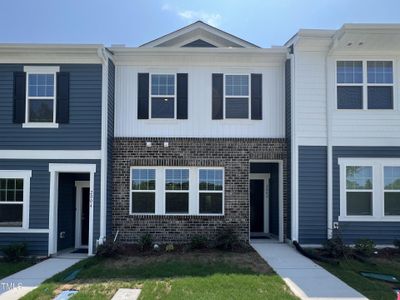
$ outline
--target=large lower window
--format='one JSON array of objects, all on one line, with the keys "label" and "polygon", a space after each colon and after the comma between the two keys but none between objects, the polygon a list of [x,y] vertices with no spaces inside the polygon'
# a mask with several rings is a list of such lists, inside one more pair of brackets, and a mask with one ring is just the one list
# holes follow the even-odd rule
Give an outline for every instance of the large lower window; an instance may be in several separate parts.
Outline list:
[{"label": "large lower window", "polygon": [[384,167],[384,212],[385,216],[400,216],[400,165],[395,167]]},{"label": "large lower window", "polygon": [[28,220],[27,211],[29,208],[29,184],[31,173],[30,171],[0,171],[0,229],[3,227],[28,228]]},{"label": "large lower window", "polygon": [[135,168],[131,170],[131,213],[150,214],[155,214],[156,178],[156,170],[154,169]]},{"label": "large lower window", "polygon": [[165,178],[165,186],[166,194],[165,192],[166,202],[166,213],[187,214],[189,211],[189,169],[166,169]]},{"label": "large lower window", "polygon": [[175,118],[175,105],[176,99],[175,78],[175,74],[151,74],[151,96],[150,94],[151,102],[151,118]]},{"label": "large lower window", "polygon": [[131,167],[131,186],[130,191],[131,195],[130,214],[177,215],[222,215],[224,212],[224,168],[202,167]]},{"label": "large lower window", "polygon": [[249,99],[250,92],[249,91],[250,82],[249,75],[225,75],[225,118],[249,119],[249,108],[250,104]]},{"label": "large lower window", "polygon": [[355,216],[372,215],[373,184],[372,167],[368,166],[346,166],[346,199],[347,205],[346,210],[348,216]]},{"label": "large lower window", "polygon": [[199,169],[199,214],[222,214],[223,210],[223,170],[219,169]]},{"label": "large lower window", "polygon": [[339,158],[340,172],[340,213],[339,220],[346,221],[400,221],[400,159],[390,158]]},{"label": "large lower window", "polygon": [[337,109],[393,109],[393,61],[337,61],[336,69],[337,91]]}]

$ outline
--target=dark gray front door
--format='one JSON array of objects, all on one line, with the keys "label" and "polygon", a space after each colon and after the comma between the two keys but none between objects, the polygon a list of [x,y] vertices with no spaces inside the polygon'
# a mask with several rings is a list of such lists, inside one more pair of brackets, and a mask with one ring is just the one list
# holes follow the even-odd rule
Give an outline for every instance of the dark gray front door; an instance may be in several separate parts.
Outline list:
[{"label": "dark gray front door", "polygon": [[256,233],[264,231],[264,193],[265,195],[264,186],[264,180],[260,179],[251,179],[250,182],[250,232]]},{"label": "dark gray front door", "polygon": [[81,221],[81,244],[84,245],[88,245],[89,222],[89,188],[82,188],[82,200]]}]

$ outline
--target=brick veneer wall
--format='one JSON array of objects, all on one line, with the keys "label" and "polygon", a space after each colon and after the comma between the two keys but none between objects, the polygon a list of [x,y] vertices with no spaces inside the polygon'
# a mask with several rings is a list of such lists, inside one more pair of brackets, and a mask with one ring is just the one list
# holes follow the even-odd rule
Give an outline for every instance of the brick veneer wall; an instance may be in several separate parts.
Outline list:
[{"label": "brick veneer wall", "polygon": [[[161,243],[171,242],[178,243],[184,243],[189,242],[192,235],[201,234],[214,238],[219,229],[226,227],[233,227],[241,240],[247,243],[249,238],[249,198],[248,187],[250,160],[283,160],[284,184],[284,232],[286,232],[287,214],[287,186],[286,173],[287,175],[286,144],[285,139],[206,138],[115,138],[113,148],[113,207],[112,211],[113,221],[112,229],[114,234],[119,230],[119,239],[124,242],[137,242],[139,237],[145,233],[152,234],[154,241]],[[225,216],[137,216],[129,214],[129,191],[130,166],[195,166],[225,167]],[[146,141],[153,143],[151,147],[146,147]],[[168,142],[169,146],[164,148],[164,142]]]}]

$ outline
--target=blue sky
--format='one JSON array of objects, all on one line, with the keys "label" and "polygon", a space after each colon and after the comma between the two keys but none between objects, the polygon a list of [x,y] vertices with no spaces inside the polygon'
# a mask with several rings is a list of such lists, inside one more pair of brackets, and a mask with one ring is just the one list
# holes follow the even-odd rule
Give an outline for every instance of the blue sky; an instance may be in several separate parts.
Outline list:
[{"label": "blue sky", "polygon": [[0,43],[98,43],[107,45],[116,44],[125,44],[131,46],[137,46],[200,19],[212,25],[263,47],[274,45],[281,45],[286,41],[300,28],[320,28],[337,29],[344,23],[400,23],[400,0],[184,0],[41,0],[1,0],[0,9]]}]

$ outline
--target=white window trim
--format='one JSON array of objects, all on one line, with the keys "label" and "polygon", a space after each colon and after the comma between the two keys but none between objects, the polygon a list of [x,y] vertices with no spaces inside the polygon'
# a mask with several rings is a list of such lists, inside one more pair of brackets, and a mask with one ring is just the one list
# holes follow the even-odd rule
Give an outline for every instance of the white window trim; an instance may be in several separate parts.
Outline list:
[{"label": "white window trim", "polygon": [[30,200],[30,179],[32,175],[32,170],[0,170],[0,178],[23,179],[23,208],[22,227],[0,227],[0,232],[4,233],[5,232],[21,232],[29,230],[29,214],[30,204],[29,206]]},{"label": "white window trim", "polygon": [[[56,66],[24,66],[24,72],[26,72],[26,86],[25,109],[25,121],[22,125],[23,128],[58,128],[59,124],[56,121],[57,96],[56,94],[57,88],[57,74],[60,70],[60,67]],[[29,95],[29,74],[53,74],[54,78],[54,90],[53,97],[35,97],[37,96],[31,97]],[[29,100],[44,99],[53,100],[53,122],[29,122]]]},{"label": "white window trim", "polygon": [[[225,172],[224,168],[220,167],[209,167],[211,168],[204,167],[200,167],[202,168],[198,168],[197,174],[198,182],[197,180],[198,196],[198,203],[197,207],[199,216],[200,215],[211,216],[215,216],[224,215],[224,209],[225,205],[224,201],[225,197]],[[215,213],[207,213],[207,214],[199,212],[200,208],[200,193],[222,193],[222,212],[221,214]],[[203,170],[222,170],[222,190],[200,190],[199,183],[200,183],[199,178],[200,180],[200,171]]]},{"label": "white window trim", "polygon": [[[157,175],[157,168],[155,167],[139,166],[137,167],[130,167],[130,174],[129,179],[130,177],[129,186],[129,214],[132,215],[157,215],[157,211],[159,211],[159,209],[157,201],[157,189],[159,189],[159,185]],[[155,196],[155,212],[153,213],[133,213],[132,210],[132,193],[134,192],[154,192]],[[132,177],[132,173],[133,169],[155,169],[155,189],[153,190],[133,190],[132,187],[132,182],[133,178]]]},{"label": "white window trim", "polygon": [[[247,73],[225,73],[227,74],[223,74],[223,114],[224,120],[239,120],[243,121],[247,120],[251,120],[251,74]],[[226,76],[237,76],[235,75],[243,76],[247,76],[249,85],[248,87],[249,91],[248,92],[248,96],[230,96],[226,95]],[[226,98],[248,98],[248,114],[247,118],[227,118],[226,115]]]},{"label": "white window trim", "polygon": [[[130,166],[129,199],[129,215],[134,216],[152,216],[156,215],[175,216],[224,216],[225,198],[225,173],[223,167],[184,167],[174,166],[170,167],[166,166]],[[202,169],[222,170],[223,174],[222,206],[222,214],[199,214],[199,197],[200,193],[199,186],[199,171]],[[165,175],[167,169],[189,169],[189,190],[187,191],[189,194],[189,213],[166,213],[165,208],[166,192],[174,192],[165,189]],[[155,213],[133,213],[132,210],[132,188],[132,169],[154,169],[156,174],[155,190],[147,191],[150,192],[155,192]],[[207,190],[202,192],[208,192]]]},{"label": "white window trim", "polygon": [[[191,194],[190,191],[192,187],[191,174],[191,169],[187,167],[167,167],[165,168],[164,169],[164,181],[163,185],[164,189],[164,198],[165,214],[168,215],[188,215],[192,211],[190,199]],[[188,190],[167,190],[166,187],[166,174],[167,170],[188,170],[189,172],[189,186]],[[188,193],[188,213],[168,213],[166,210],[166,194],[168,193]]]},{"label": "white window trim", "polygon": [[[396,108],[396,81],[397,83],[396,74],[396,67],[394,59],[383,59],[385,58],[373,59],[348,58],[344,59],[335,59],[335,75],[334,73],[335,80],[335,93],[336,105],[335,110],[340,112],[347,111],[394,111]],[[368,109],[368,86],[392,86],[393,98],[393,104],[392,108],[384,109]],[[338,108],[338,101],[337,88],[340,86],[357,86],[362,87],[362,108],[358,109],[344,109]],[[337,63],[340,61],[358,61],[362,62],[362,75],[363,83],[337,83]],[[368,73],[367,66],[368,62],[373,62],[375,61],[392,62],[392,72],[393,80],[392,84],[388,83],[368,83]]]},{"label": "white window trim", "polygon": [[[175,73],[167,73],[159,72],[161,73],[154,72],[153,73],[149,73],[149,118],[151,120],[177,120],[177,74]],[[158,98],[174,98],[174,116],[170,118],[153,118],[152,115],[152,99],[153,97]],[[170,75],[174,76],[174,95],[153,95],[152,92],[152,75]]]},{"label": "white window trim", "polygon": [[[384,179],[383,168],[386,166],[400,166],[400,159],[396,158],[339,158],[338,161],[340,169],[340,210],[339,221],[356,221],[379,222],[400,222],[400,216],[385,216],[384,211]],[[348,216],[346,213],[346,166],[371,166],[373,169],[373,191],[372,216]]]}]

